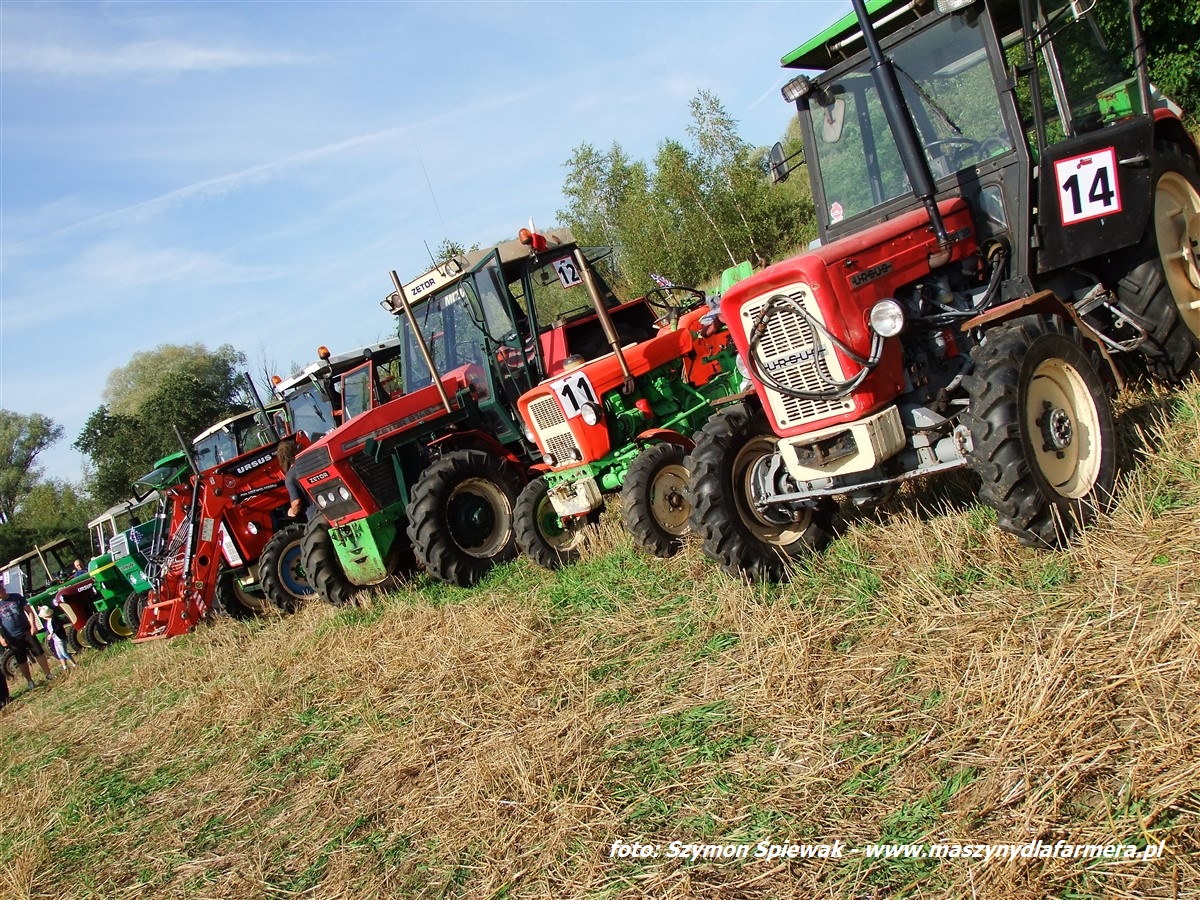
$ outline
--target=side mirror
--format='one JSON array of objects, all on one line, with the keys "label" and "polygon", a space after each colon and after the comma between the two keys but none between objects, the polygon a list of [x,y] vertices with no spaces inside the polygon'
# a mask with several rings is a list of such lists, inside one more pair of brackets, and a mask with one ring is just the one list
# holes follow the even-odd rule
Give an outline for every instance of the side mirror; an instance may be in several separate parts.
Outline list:
[{"label": "side mirror", "polygon": [[782,144],[781,142],[776,142],[772,147],[769,153],[769,174],[773,184],[778,184],[786,181],[790,173]]}]

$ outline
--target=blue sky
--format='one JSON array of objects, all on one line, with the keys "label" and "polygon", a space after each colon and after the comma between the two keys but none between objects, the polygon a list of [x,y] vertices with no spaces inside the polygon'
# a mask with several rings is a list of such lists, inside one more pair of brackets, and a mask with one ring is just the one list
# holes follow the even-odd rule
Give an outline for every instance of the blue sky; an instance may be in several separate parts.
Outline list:
[{"label": "blue sky", "polygon": [[429,267],[428,251],[446,238],[485,245],[511,237],[530,219],[548,227],[561,207],[565,160],[584,141],[604,149],[616,141],[635,158],[650,159],[662,138],[686,139],[689,100],[702,88],[716,93],[752,145],[769,145],[781,136],[790,113],[778,90],[787,78],[778,59],[850,8],[846,0],[762,2],[207,2],[2,2],[0,28],[0,408],[48,414],[65,427],[66,437],[39,458],[48,476],[78,481],[85,458],[69,446],[101,399],[106,376],[137,352],[165,343],[233,344],[257,372],[265,362],[281,375],[312,360],[320,343],[338,352],[391,335],[394,321],[377,304],[390,290],[389,269],[409,279]]}]

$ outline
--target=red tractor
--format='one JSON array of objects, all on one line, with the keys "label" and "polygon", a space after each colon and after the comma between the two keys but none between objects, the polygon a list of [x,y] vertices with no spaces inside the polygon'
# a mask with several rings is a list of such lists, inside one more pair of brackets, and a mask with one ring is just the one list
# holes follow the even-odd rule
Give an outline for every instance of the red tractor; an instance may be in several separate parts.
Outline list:
[{"label": "red tractor", "polygon": [[382,583],[414,558],[436,579],[465,586],[475,584],[491,567],[516,555],[512,507],[539,454],[535,440],[517,414],[516,399],[546,377],[564,372],[568,360],[595,358],[625,343],[649,338],[656,315],[644,302],[621,303],[606,286],[597,264],[607,251],[579,247],[565,230],[542,235],[523,229],[521,238],[451,260],[403,286],[393,272],[394,292],[383,305],[400,319],[402,385],[390,389],[374,366],[364,372],[364,385],[380,402],[315,443],[297,458],[296,467],[319,512],[307,532],[303,561],[306,574],[326,601],[343,604],[362,587]]},{"label": "red tractor", "polygon": [[[167,491],[170,526],[164,549],[152,562],[150,590],[135,641],[188,634],[215,604],[235,619],[263,614],[273,603],[264,591],[256,564],[267,543],[283,524],[288,500],[283,478],[275,459],[279,436],[266,410],[256,410],[235,416],[209,428],[194,440],[191,457],[194,476]],[[288,436],[306,447],[307,439],[302,435]]]},{"label": "red tractor", "polygon": [[[723,297],[722,312],[748,374],[745,397],[708,420],[689,459],[693,522],[707,552],[728,572],[768,580],[786,576],[788,559],[824,546],[838,500],[857,508],[876,504],[909,479],[967,467],[981,479],[980,498],[997,511],[999,526],[1029,546],[1057,546],[1109,504],[1114,483],[1115,440],[1109,393],[1130,378],[1144,375],[1175,383],[1195,370],[1200,332],[1200,157],[1175,108],[1148,81],[1137,0],[1130,3],[1126,34],[1106,37],[1081,4],[1045,0],[854,0],[855,11],[787,56],[783,65],[808,70],[784,86],[784,98],[797,105],[820,230],[819,246],[737,283]],[[786,177],[787,160],[778,145],[772,153],[772,172]]]}]

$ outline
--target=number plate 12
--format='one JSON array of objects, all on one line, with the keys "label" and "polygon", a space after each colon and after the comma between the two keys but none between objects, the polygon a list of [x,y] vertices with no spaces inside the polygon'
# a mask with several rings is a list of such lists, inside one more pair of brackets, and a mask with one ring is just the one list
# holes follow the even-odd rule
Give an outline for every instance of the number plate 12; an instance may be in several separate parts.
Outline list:
[{"label": "number plate 12", "polygon": [[1062,225],[1068,225],[1121,212],[1121,205],[1115,149],[1110,147],[1092,153],[1056,161],[1054,165],[1060,208]]}]

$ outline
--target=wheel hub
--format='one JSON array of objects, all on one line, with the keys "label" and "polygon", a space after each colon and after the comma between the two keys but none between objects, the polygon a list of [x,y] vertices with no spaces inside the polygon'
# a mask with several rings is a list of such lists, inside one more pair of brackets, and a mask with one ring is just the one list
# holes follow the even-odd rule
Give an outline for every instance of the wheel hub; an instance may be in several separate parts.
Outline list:
[{"label": "wheel hub", "polygon": [[1197,256],[1200,251],[1200,216],[1190,215],[1188,219],[1184,232],[1181,256],[1184,262],[1188,277],[1194,287],[1200,288],[1200,266],[1197,261]]},{"label": "wheel hub", "polygon": [[1069,412],[1062,408],[1055,407],[1048,401],[1043,401],[1044,415],[1036,420],[1041,430],[1045,445],[1044,450],[1049,451],[1062,451],[1072,444],[1074,434],[1074,426]]}]

